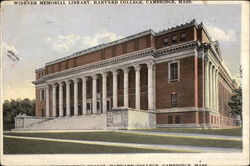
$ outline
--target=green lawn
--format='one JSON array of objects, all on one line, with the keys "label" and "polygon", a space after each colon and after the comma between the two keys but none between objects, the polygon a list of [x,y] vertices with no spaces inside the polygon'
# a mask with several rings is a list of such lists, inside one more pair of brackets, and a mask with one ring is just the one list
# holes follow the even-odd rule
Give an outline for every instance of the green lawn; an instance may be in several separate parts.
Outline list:
[{"label": "green lawn", "polygon": [[50,138],[66,139],[77,140],[102,141],[114,142],[131,143],[136,143],[157,144],[179,145],[201,146],[206,147],[211,147],[232,148],[242,148],[242,141],[224,140],[205,139],[193,138],[172,137],[160,136],[147,135],[131,134],[127,133],[105,132],[76,132],[72,133],[69,132],[65,133],[9,133],[4,135],[23,136],[35,137]]},{"label": "green lawn", "polygon": [[238,127],[240,128],[235,128],[217,129],[210,129],[192,128],[165,128],[147,129],[142,129],[138,130],[137,128],[137,131],[149,131],[162,132],[166,132],[183,133],[191,133],[202,134],[217,135],[234,136],[242,136],[242,128]]},{"label": "green lawn", "polygon": [[78,154],[89,153],[87,154],[96,153],[168,153],[179,152],[181,151],[161,150],[143,149],[137,148],[117,147],[113,146],[91,145],[85,144],[71,143],[55,142],[51,141],[33,140],[18,139],[12,138],[4,138],[4,154]]}]

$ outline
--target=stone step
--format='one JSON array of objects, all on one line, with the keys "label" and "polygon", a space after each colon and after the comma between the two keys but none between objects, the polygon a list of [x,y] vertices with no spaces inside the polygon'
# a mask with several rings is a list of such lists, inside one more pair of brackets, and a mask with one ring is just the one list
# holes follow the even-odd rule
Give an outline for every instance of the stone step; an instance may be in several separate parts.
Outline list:
[{"label": "stone step", "polygon": [[39,123],[33,125],[25,128],[25,130],[50,130],[65,129],[65,130],[69,129],[73,130],[78,129],[106,129],[107,124],[106,121],[106,114],[101,114],[103,115],[90,115],[66,117],[61,117]]}]

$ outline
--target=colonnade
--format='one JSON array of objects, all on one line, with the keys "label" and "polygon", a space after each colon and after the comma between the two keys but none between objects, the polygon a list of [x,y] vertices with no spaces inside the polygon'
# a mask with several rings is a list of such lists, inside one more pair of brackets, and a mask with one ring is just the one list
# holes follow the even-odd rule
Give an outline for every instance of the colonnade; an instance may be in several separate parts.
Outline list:
[{"label": "colonnade", "polygon": [[[118,93],[117,86],[118,86],[117,82],[118,68],[107,71],[99,72],[89,75],[84,75],[80,77],[74,77],[73,74],[71,79],[62,80],[48,84],[47,83],[46,90],[46,116],[49,117],[50,115],[50,108],[52,108],[52,116],[57,116],[56,109],[56,104],[57,106],[56,100],[57,96],[56,95],[56,89],[59,85],[59,115],[60,117],[64,116],[63,111],[63,84],[67,83],[66,84],[66,116],[71,116],[70,109],[70,82],[73,81],[74,85],[74,115],[79,115],[78,104],[78,83],[81,78],[82,82],[82,114],[87,114],[87,106],[86,108],[87,100],[87,96],[86,89],[87,87],[86,82],[89,77],[93,78],[92,79],[92,113],[97,115],[97,76],[100,74],[102,77],[102,112],[106,114],[107,108],[107,73],[110,72],[112,73],[113,81],[113,109],[118,108]],[[128,88],[129,80],[129,71],[132,66],[135,70],[135,109],[140,111],[140,74],[141,64],[134,64],[134,65],[121,68],[123,72],[124,76],[124,93],[123,91],[124,99],[124,107],[127,108],[129,107],[129,86]],[[147,89],[148,93],[148,110],[153,110],[154,108],[154,67],[153,69],[154,63],[150,61],[151,62],[146,62],[148,71],[148,85]],[[52,84],[52,102],[51,104],[49,98],[50,94],[49,88]],[[49,105],[52,104],[52,107]]]},{"label": "colonnade", "polygon": [[219,75],[219,71],[217,67],[211,61],[207,60],[205,64],[205,107],[208,108],[218,111],[219,107],[218,98],[219,100],[219,92],[218,87],[219,89],[219,83],[218,79]]}]

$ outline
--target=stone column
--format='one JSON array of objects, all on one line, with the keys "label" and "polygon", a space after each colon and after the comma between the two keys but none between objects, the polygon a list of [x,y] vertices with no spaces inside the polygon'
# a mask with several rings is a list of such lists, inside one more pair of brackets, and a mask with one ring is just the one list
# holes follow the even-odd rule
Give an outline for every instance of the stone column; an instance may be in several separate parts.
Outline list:
[{"label": "stone column", "polygon": [[60,82],[59,85],[59,116],[62,117],[63,115],[63,82]]},{"label": "stone column", "polygon": [[150,62],[148,64],[147,62],[148,74],[148,110],[152,110],[154,109],[153,102],[154,95],[153,90],[153,64],[154,63]]},{"label": "stone column", "polygon": [[70,81],[67,81],[66,84],[66,115],[69,116],[70,116]]},{"label": "stone column", "polygon": [[52,98],[53,102],[52,100],[53,104],[52,113],[53,117],[56,117],[56,86],[57,85],[53,84],[52,89]]},{"label": "stone column", "polygon": [[210,103],[209,99],[209,95],[210,97],[209,92],[209,80],[210,82],[209,77],[209,61],[207,61],[209,60],[205,61],[205,107],[208,108],[209,108],[209,101]]},{"label": "stone column", "polygon": [[216,88],[216,111],[218,111],[218,103],[219,105],[218,99],[219,101],[218,92],[218,70],[216,70],[216,80],[215,78],[216,82],[215,84]]},{"label": "stone column", "polygon": [[211,110],[212,106],[212,65],[210,62],[209,69],[209,107]]},{"label": "stone column", "polygon": [[128,80],[129,68],[125,67],[124,69],[123,67],[124,79],[124,107],[128,108],[129,106],[129,91],[128,87],[129,83]]},{"label": "stone column", "polygon": [[103,73],[102,74],[102,108],[104,115],[106,113],[107,109],[107,73],[105,72]]},{"label": "stone column", "polygon": [[113,108],[117,108],[117,74],[118,74],[116,70],[114,70],[112,71],[113,77]]},{"label": "stone column", "polygon": [[215,71],[216,73],[215,68],[214,66],[212,74],[213,74],[212,78],[213,76],[212,89],[212,94],[213,98],[212,96],[213,99],[212,104],[213,102],[213,107],[212,107],[214,111],[215,109],[215,99],[216,101],[215,97],[215,93],[216,95],[215,90]]},{"label": "stone column", "polygon": [[136,100],[135,98],[136,103],[135,106],[137,110],[140,110],[140,70],[141,68],[139,64],[135,64],[137,65],[134,65],[135,71],[135,83],[136,81],[135,86],[136,84],[135,88],[136,98],[135,96]]},{"label": "stone column", "polygon": [[74,79],[74,115],[78,115],[78,82],[79,80],[78,79]]},{"label": "stone column", "polygon": [[49,105],[50,107],[49,102],[49,85],[47,85],[46,90],[46,117],[49,117]]},{"label": "stone column", "polygon": [[93,83],[92,88],[92,104],[93,114],[96,114],[97,112],[97,75],[93,75],[92,78],[92,85]]},{"label": "stone column", "polygon": [[87,114],[86,101],[86,93],[87,95],[86,90],[86,83],[87,79],[84,75],[84,77],[82,77],[82,114],[85,115]]}]

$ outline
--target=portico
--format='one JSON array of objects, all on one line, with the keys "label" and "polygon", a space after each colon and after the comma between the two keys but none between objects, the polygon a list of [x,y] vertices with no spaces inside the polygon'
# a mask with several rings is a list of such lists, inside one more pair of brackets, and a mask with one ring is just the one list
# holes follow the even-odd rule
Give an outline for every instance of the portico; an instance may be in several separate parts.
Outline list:
[{"label": "portico", "polygon": [[[89,72],[71,76],[66,78],[63,77],[54,81],[46,81],[46,115],[47,117],[51,116],[56,117],[73,116],[106,113],[108,109],[129,108],[129,95],[135,96],[135,110],[141,110],[141,104],[140,100],[141,96],[141,85],[140,87],[141,79],[141,67],[147,68],[147,100],[148,100],[147,105],[148,110],[154,111],[154,96],[152,95],[154,92],[154,62],[150,60],[147,60],[143,63],[135,63],[131,65],[122,65],[121,67],[117,66],[113,68],[108,69],[104,68],[105,69],[100,68],[97,72]],[[112,95],[107,95],[107,81],[109,81],[107,77],[108,73],[112,75]],[[130,93],[130,89],[133,89],[133,87],[129,87],[129,75],[131,74],[135,75],[135,93]],[[122,90],[123,92],[121,95],[119,92],[119,97],[123,98],[123,103],[118,105],[118,91]],[[91,112],[87,112],[87,98],[90,105]],[[118,79],[117,81],[118,76],[118,72],[122,76],[123,79],[121,83]],[[122,83],[124,85],[118,89],[118,84]],[[112,102],[107,101],[107,97],[112,98]],[[92,87],[90,95],[86,92]],[[71,106],[73,106],[73,114],[71,114]],[[49,97],[51,95],[52,99],[51,101]],[[66,114],[64,113],[64,109],[66,109]],[[87,84],[88,80],[91,84]],[[69,97],[73,94],[73,98]],[[57,109],[59,110],[59,114],[57,113]],[[101,84],[101,87],[96,87]],[[66,108],[63,106],[66,105]],[[73,87],[73,91],[71,91]]]}]

